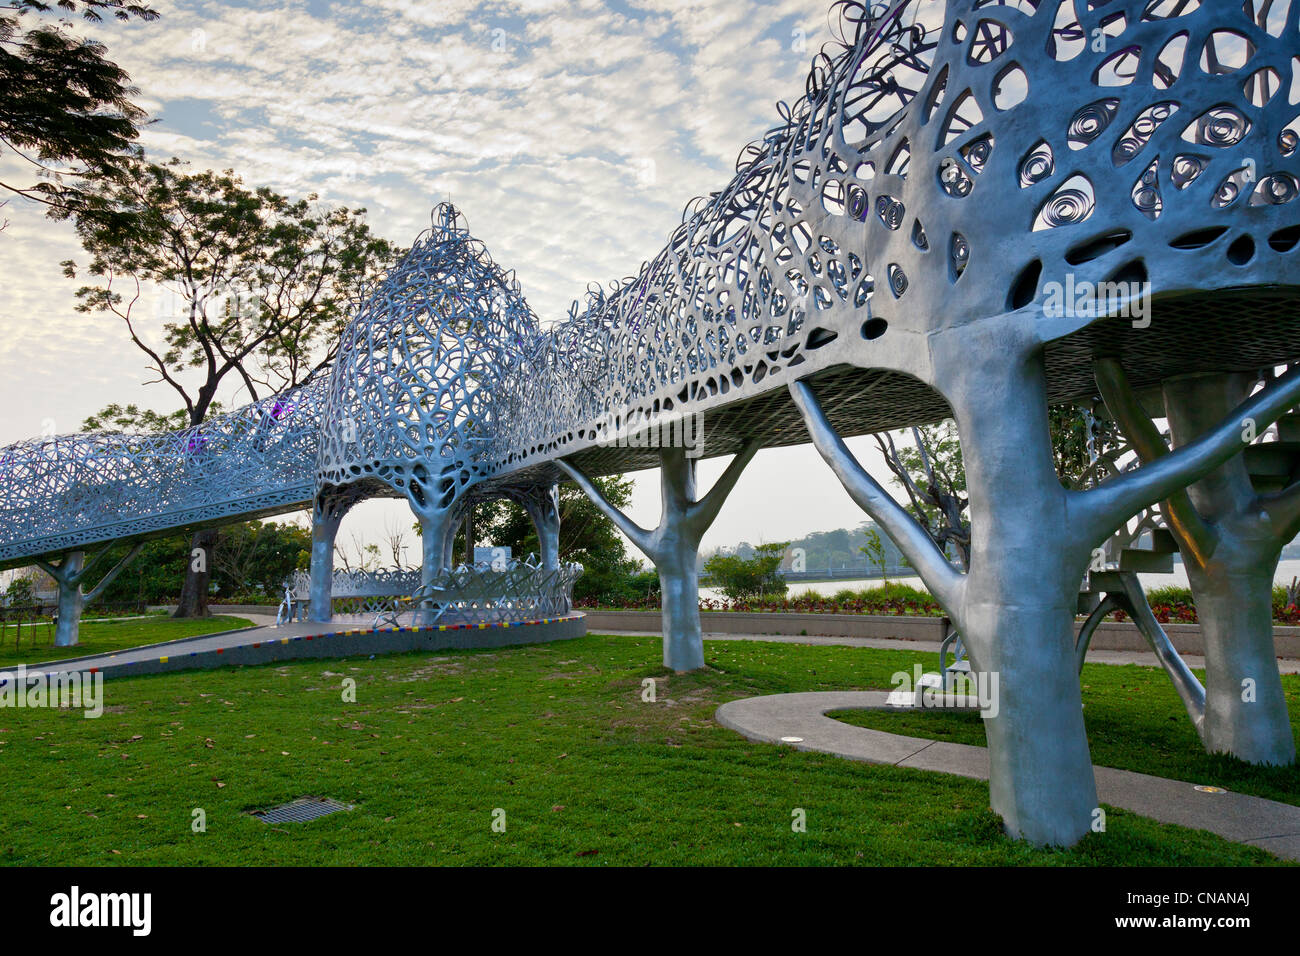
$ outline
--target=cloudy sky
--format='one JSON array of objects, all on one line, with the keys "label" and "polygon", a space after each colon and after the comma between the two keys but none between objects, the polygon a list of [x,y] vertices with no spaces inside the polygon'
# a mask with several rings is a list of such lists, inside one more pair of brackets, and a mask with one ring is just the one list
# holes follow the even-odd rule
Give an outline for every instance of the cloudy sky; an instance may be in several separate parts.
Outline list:
[{"label": "cloudy sky", "polygon": [[[500,264],[517,272],[527,299],[544,322],[560,317],[588,284],[630,275],[662,246],[691,198],[725,186],[740,148],[775,124],[777,100],[793,101],[802,91],[809,59],[828,37],[828,0],[500,0],[368,0],[364,4],[331,0],[153,0],[162,17],[153,23],[103,24],[91,30],[142,91],[138,101],[156,120],[141,137],[151,159],[179,156],[199,168],[233,168],[247,183],[365,209],[375,231],[405,246],[427,225],[431,206],[450,195]],[[0,213],[7,221],[0,244],[0,442],[78,429],[85,416],[116,400],[171,412],[176,402],[167,386],[144,384],[150,376],[116,319],[75,313],[74,282],[61,276],[60,260],[82,257],[70,226],[49,222],[37,208],[12,201]],[[863,517],[809,446],[760,453],[705,540],[705,546],[776,540],[860,522]],[[351,515],[341,538],[376,536],[402,514],[395,503],[375,503]],[[638,475],[633,517],[645,525],[658,520],[658,491],[654,472]],[[701,466],[702,487],[719,474],[726,461]],[[850,444],[869,462],[879,463],[861,438]]]}]

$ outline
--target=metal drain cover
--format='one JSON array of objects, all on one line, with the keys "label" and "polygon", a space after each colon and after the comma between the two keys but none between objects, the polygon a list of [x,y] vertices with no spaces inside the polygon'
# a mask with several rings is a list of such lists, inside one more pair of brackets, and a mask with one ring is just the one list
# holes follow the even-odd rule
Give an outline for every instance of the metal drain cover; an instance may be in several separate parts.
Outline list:
[{"label": "metal drain cover", "polygon": [[337,812],[353,810],[353,806],[328,798],[304,797],[280,806],[260,811],[253,811],[253,815],[268,824],[295,822],[305,822]]}]

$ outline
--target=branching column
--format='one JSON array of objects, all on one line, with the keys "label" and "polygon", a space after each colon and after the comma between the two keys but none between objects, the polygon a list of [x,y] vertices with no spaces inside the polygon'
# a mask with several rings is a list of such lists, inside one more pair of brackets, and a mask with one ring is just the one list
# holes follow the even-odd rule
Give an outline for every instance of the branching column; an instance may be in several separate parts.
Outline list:
[{"label": "branching column", "polygon": [[1074,648],[1073,622],[1078,587],[1092,550],[1128,518],[1213,470],[1240,450],[1239,421],[1250,416],[1262,425],[1274,420],[1300,397],[1300,373],[1282,377],[1196,441],[1154,463],[1112,479],[1086,492],[1066,491],[1055,475],[1048,422],[1043,353],[1031,329],[1012,314],[951,331],[934,349],[935,376],[954,412],[962,444],[971,508],[972,544],[969,573],[956,571],[914,518],[863,470],[833,428],[807,382],[790,386],[814,443],[856,502],[890,535],[962,632],[977,679],[997,680],[996,713],[985,715],[989,747],[991,803],[1011,835],[1039,844],[1071,845],[1090,831],[1097,797],[1084,727]]},{"label": "branching column", "polygon": [[[1222,752],[1255,764],[1289,764],[1295,761],[1294,739],[1275,655],[1273,632],[1272,586],[1282,548],[1300,532],[1300,480],[1273,494],[1256,493],[1243,454],[1237,455],[1199,481],[1164,502],[1162,509],[1182,555],[1196,606],[1206,658],[1203,718],[1198,728],[1208,753]],[[1251,374],[1213,374],[1172,380],[1164,384],[1164,402],[1175,449],[1205,434],[1248,395],[1256,380]],[[1145,463],[1169,454],[1165,441],[1136,398],[1118,360],[1097,361],[1096,376],[1107,405]],[[1238,419],[1241,441],[1253,439],[1255,431]]]},{"label": "branching column", "polygon": [[108,551],[111,545],[105,546],[86,564],[84,552],[79,550],[66,553],[57,564],[38,559],[35,563],[57,583],[59,595],[58,602],[58,618],[55,636],[55,646],[76,646],[79,642],[79,626],[84,606],[99,597],[125,567],[137,556],[143,545],[138,543],[113,567],[107,572],[98,584],[87,593],[82,586],[88,574]]},{"label": "branching column", "polygon": [[698,600],[698,553],[700,541],[717,516],[726,497],[760,446],[752,440],[738,453],[706,496],[696,499],[696,461],[682,448],[667,448],[660,451],[662,511],[660,523],[653,531],[641,528],[610,503],[581,471],[561,459],[557,464],[655,565],[660,577],[664,666],[680,672],[703,668],[704,658]]},{"label": "branching column", "polygon": [[540,557],[543,567],[549,570],[556,570],[559,566],[559,547],[560,515],[557,485],[543,486],[538,485],[518,497],[519,502],[533,521],[539,539]]}]

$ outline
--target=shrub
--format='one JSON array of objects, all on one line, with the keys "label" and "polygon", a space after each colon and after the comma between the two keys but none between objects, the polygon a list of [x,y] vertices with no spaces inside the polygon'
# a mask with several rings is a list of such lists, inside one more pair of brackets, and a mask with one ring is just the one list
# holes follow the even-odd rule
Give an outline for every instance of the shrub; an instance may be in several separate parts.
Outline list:
[{"label": "shrub", "polygon": [[778,572],[787,543],[783,542],[758,545],[752,558],[742,558],[737,555],[717,553],[710,557],[703,569],[715,585],[733,601],[763,596],[780,596],[786,593],[788,586]]}]

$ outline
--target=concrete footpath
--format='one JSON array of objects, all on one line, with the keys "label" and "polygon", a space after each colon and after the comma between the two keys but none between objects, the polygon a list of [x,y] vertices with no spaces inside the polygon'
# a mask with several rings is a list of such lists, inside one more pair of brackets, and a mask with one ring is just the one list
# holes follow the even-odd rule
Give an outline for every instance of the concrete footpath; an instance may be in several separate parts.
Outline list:
[{"label": "concrete footpath", "polygon": [[[889,691],[780,694],[732,701],[719,707],[715,717],[721,725],[755,741],[828,754],[852,760],[948,773],[986,781],[990,775],[987,748],[906,736],[852,725],[825,716],[829,711],[849,709],[910,710],[889,702]],[[1300,860],[1300,807],[1222,790],[1198,790],[1196,784],[1106,767],[1094,767],[1099,801],[1161,822],[1212,832],[1229,840],[1258,847],[1287,860]]]}]

